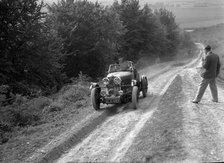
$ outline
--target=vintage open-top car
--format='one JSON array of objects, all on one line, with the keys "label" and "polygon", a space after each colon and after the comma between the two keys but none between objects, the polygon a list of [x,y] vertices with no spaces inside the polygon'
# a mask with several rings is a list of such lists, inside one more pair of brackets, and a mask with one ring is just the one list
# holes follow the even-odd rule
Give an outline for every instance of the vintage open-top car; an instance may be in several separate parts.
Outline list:
[{"label": "vintage open-top car", "polygon": [[132,103],[133,108],[136,109],[138,103],[139,93],[142,92],[143,97],[146,97],[147,93],[148,85],[147,77],[143,75],[143,76],[140,77],[138,72],[137,71],[133,66],[133,62],[129,61],[127,61],[120,64],[113,64],[109,66],[108,74],[107,77],[103,78],[102,82],[96,83],[91,83],[90,90],[91,88],[91,99],[93,107],[96,110],[100,109],[100,103],[109,104],[111,104],[126,103],[131,101]]}]

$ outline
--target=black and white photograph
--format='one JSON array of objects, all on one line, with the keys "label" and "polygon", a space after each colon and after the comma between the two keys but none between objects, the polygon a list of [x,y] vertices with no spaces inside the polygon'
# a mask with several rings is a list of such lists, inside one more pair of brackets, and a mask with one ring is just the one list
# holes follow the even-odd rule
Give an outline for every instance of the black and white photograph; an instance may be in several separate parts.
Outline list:
[{"label": "black and white photograph", "polygon": [[107,163],[132,162],[155,163],[189,163],[224,162],[224,0],[0,0],[0,163],[75,163],[92,162]]}]

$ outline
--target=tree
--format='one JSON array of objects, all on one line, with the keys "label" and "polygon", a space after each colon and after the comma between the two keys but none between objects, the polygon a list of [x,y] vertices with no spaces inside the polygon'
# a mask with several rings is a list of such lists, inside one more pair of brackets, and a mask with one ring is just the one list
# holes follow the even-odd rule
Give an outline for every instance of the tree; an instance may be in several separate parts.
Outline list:
[{"label": "tree", "polygon": [[65,62],[64,61],[65,66],[64,70],[69,77],[77,76],[80,71],[93,77],[101,76],[105,71],[105,67],[107,63],[111,61],[117,53],[117,49],[119,46],[119,40],[120,36],[124,33],[123,26],[119,19],[118,14],[114,12],[108,8],[104,8],[97,3],[89,2],[85,0],[80,0],[73,2],[69,2],[62,0],[58,4],[54,4],[49,8],[50,14],[51,19],[55,20],[55,29],[59,37],[63,38],[63,53],[66,53]]},{"label": "tree", "polygon": [[113,6],[113,7],[117,12],[120,16],[120,19],[125,27],[127,31],[122,37],[122,46],[120,50],[122,57],[123,55],[126,59],[135,60],[137,59],[141,49],[144,41],[141,35],[142,31],[141,27],[139,24],[139,20],[142,13],[141,12],[139,2],[138,0],[122,0],[120,5],[118,2],[115,2]]},{"label": "tree", "polygon": [[140,57],[145,56],[159,55],[165,51],[166,51],[165,42],[167,41],[165,37],[163,29],[161,28],[161,24],[156,18],[154,14],[147,4],[141,10],[138,0],[122,0],[120,5],[118,1],[115,1],[113,5],[113,9],[120,15],[120,18],[124,25],[127,31],[122,37],[123,43],[121,48],[121,52],[123,56],[127,59],[134,60],[134,61],[139,59]]},{"label": "tree", "polygon": [[179,40],[180,32],[178,25],[176,24],[175,17],[172,12],[169,11],[165,9],[160,9],[155,11],[155,14],[158,20],[161,24],[161,25],[164,30],[166,37],[167,41],[166,45],[168,54],[171,55],[175,55],[176,53],[177,47],[178,49],[180,38]]},{"label": "tree", "polygon": [[142,36],[144,39],[144,47],[143,49],[146,56],[150,55],[157,56],[161,56],[166,50],[165,44],[166,40],[163,29],[162,30],[161,25],[157,20],[154,14],[147,4],[143,7],[142,12],[142,16],[140,20],[140,24],[141,24],[144,30],[143,31]]},{"label": "tree", "polygon": [[46,14],[41,11],[44,6],[43,2],[39,3],[38,0],[0,0],[0,26],[1,30],[0,37],[0,74],[1,78],[0,80],[0,84],[8,84],[12,87],[14,92],[21,93],[25,94],[30,93],[30,86],[35,85],[42,88],[50,87],[54,86],[55,82],[55,74],[60,74],[60,64],[58,64],[59,56],[52,51],[51,42],[53,38],[49,38],[50,34],[49,29],[45,22]]}]

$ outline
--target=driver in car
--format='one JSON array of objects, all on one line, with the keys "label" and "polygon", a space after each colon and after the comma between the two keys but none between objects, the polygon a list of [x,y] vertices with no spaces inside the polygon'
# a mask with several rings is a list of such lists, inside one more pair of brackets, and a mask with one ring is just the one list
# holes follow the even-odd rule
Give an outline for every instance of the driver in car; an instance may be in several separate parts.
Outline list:
[{"label": "driver in car", "polygon": [[126,70],[130,71],[130,70],[134,72],[134,77],[135,79],[139,79],[139,75],[136,69],[136,68],[133,67],[130,61],[123,61],[123,58],[120,58],[119,61],[120,69],[122,70]]}]

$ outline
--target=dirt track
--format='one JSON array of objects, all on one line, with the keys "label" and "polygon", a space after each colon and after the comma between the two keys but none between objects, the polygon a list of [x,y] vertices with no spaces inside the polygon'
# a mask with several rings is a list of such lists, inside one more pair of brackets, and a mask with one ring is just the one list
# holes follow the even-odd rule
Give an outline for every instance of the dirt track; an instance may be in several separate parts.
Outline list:
[{"label": "dirt track", "polygon": [[[154,67],[155,71],[147,75],[148,69],[140,71],[149,77],[149,84],[148,97],[140,99],[139,106],[137,110],[130,109],[130,104],[109,109],[110,114],[103,114],[109,110],[104,110],[98,114],[102,117],[100,122],[97,126],[91,125],[90,132],[77,143],[66,151],[60,151],[64,153],[61,157],[54,162],[60,163],[75,162],[97,162],[95,161],[103,162],[136,161],[159,162],[185,162],[224,161],[224,107],[224,91],[219,88],[220,103],[214,103],[210,102],[210,92],[207,90],[201,103],[197,105],[191,103],[196,91],[200,78],[195,69],[198,63],[197,58],[186,66],[171,66],[157,67],[159,70],[156,71],[156,66]],[[197,45],[202,48],[200,44]]]},{"label": "dirt track", "polygon": [[[107,118],[105,122],[100,126],[99,126],[85,139],[79,144],[72,149],[66,154],[61,157],[57,162],[59,163],[73,161],[99,161],[104,162],[109,160],[112,161],[116,161],[120,159],[125,153],[133,140],[138,134],[140,130],[144,125],[147,120],[151,117],[156,109],[158,102],[165,90],[172,80],[171,78],[176,74],[177,70],[173,70],[164,74],[150,82],[149,96],[145,99],[141,99],[139,103],[139,110],[134,110],[130,109],[129,106],[121,110],[118,109],[116,114],[112,116]],[[150,94],[151,91],[154,94]],[[166,80],[169,79],[170,81]]]}]

